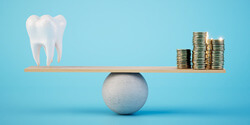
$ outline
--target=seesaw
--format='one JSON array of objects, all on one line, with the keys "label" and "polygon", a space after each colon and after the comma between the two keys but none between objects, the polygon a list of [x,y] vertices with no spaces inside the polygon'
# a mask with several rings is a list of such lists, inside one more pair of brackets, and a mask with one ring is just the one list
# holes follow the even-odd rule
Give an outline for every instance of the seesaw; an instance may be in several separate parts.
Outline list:
[{"label": "seesaw", "polygon": [[[213,56],[205,58],[205,51],[207,50],[211,51],[211,47],[212,48],[217,51],[219,50],[223,50],[209,55],[214,54],[213,62],[217,67],[224,70],[204,70],[183,69],[177,69],[177,67],[155,66],[140,66],[142,67],[134,66],[49,66],[53,60],[54,52],[55,47],[58,55],[58,61],[59,63],[62,55],[62,42],[64,30],[66,26],[66,19],[61,15],[54,17],[49,16],[51,15],[44,15],[40,17],[35,15],[31,15],[26,22],[26,27],[30,40],[31,48],[33,56],[35,61],[38,66],[33,66],[29,67],[24,70],[26,72],[110,72],[109,76],[105,79],[102,90],[102,93],[105,104],[113,111],[119,114],[131,114],[137,111],[142,108],[145,103],[147,99],[148,93],[148,87],[146,81],[140,73],[208,73],[225,73],[225,70],[223,68],[224,63],[224,40],[217,40],[217,44],[212,45],[207,43],[207,32],[194,32],[193,43],[195,44],[194,49],[193,58],[195,63],[193,66],[197,69],[201,66],[201,69],[205,68],[205,59],[209,59]],[[177,51],[177,64],[183,64],[187,67],[191,66],[190,58],[191,52],[185,49],[184,53],[182,52],[178,54]],[[47,59],[47,66],[40,66],[40,47],[44,47],[46,53]],[[207,60],[211,63],[208,64],[212,63],[212,60]],[[185,53],[185,51],[189,52],[190,53]],[[179,55],[181,58],[178,58]]]},{"label": "seesaw", "polygon": [[137,111],[142,108],[145,103],[147,99],[148,93],[148,89],[146,81],[140,73],[225,73],[225,70],[205,70],[183,69],[177,69],[176,67],[158,66],[30,66],[23,71],[28,72],[110,72],[109,76],[105,80],[103,86],[102,93],[105,104],[113,111],[119,114],[131,114]]}]

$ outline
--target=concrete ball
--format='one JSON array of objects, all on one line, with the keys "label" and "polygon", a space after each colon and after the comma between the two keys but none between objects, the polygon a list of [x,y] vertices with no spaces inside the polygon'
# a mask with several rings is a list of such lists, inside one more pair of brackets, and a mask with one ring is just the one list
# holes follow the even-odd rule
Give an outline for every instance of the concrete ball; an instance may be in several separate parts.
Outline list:
[{"label": "concrete ball", "polygon": [[147,99],[148,93],[148,87],[146,82],[142,75],[139,73],[110,73],[109,75],[104,82],[102,90],[102,94],[105,104],[113,111],[119,114],[131,114],[141,109],[145,103]]}]

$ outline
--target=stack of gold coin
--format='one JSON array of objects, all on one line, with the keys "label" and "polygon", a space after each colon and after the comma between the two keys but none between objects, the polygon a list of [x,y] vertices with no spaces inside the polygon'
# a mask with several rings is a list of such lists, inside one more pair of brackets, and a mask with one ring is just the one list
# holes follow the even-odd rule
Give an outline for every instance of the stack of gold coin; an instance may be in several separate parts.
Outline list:
[{"label": "stack of gold coin", "polygon": [[208,35],[208,33],[206,32],[193,32],[193,52],[192,57],[193,69],[198,70],[204,70],[206,67],[206,43]]},{"label": "stack of gold coin", "polygon": [[206,44],[206,69],[211,69],[212,61],[212,39],[207,39]]},{"label": "stack of gold coin", "polygon": [[191,50],[189,49],[177,49],[177,68],[180,69],[190,69],[191,67]]},{"label": "stack of gold coin", "polygon": [[225,51],[224,44],[224,39],[214,39],[210,42],[212,42],[212,62],[211,69],[218,70],[222,70],[224,66],[224,49]]}]

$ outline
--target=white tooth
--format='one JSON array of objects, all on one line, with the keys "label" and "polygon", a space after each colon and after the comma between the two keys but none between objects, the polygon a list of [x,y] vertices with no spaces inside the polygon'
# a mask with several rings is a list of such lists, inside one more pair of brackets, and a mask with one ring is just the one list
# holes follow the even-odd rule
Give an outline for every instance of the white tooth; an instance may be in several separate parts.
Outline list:
[{"label": "white tooth", "polygon": [[66,22],[65,18],[61,15],[55,16],[57,17],[52,17],[48,15],[44,15],[40,17],[36,16],[37,15],[32,15],[27,19],[26,24],[27,31],[30,39],[31,46],[34,59],[38,66],[40,65],[40,57],[39,59],[40,52],[40,48],[43,46],[45,50],[47,58],[47,66],[49,66],[53,60],[54,52],[54,48],[56,47],[58,55],[58,62],[60,62],[62,54],[62,42],[64,30],[66,26]]}]

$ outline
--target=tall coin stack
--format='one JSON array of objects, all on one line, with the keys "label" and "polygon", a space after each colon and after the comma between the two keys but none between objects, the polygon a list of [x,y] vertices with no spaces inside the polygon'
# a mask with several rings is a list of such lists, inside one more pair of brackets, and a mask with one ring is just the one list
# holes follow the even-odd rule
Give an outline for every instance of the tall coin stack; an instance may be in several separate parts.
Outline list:
[{"label": "tall coin stack", "polygon": [[224,66],[224,49],[225,51],[224,44],[224,39],[213,39],[212,42],[212,64],[211,69],[218,70],[222,70]]},{"label": "tall coin stack", "polygon": [[206,69],[211,69],[212,61],[212,39],[207,39],[206,44]]},{"label": "tall coin stack", "polygon": [[206,67],[206,61],[205,63],[206,57],[205,59],[206,55],[206,42],[208,35],[208,33],[206,32],[193,32],[193,52],[192,57],[193,69],[198,70],[204,70]]},{"label": "tall coin stack", "polygon": [[190,62],[191,58],[191,50],[189,49],[177,49],[177,68],[180,69],[187,69],[191,68],[191,60]]}]

